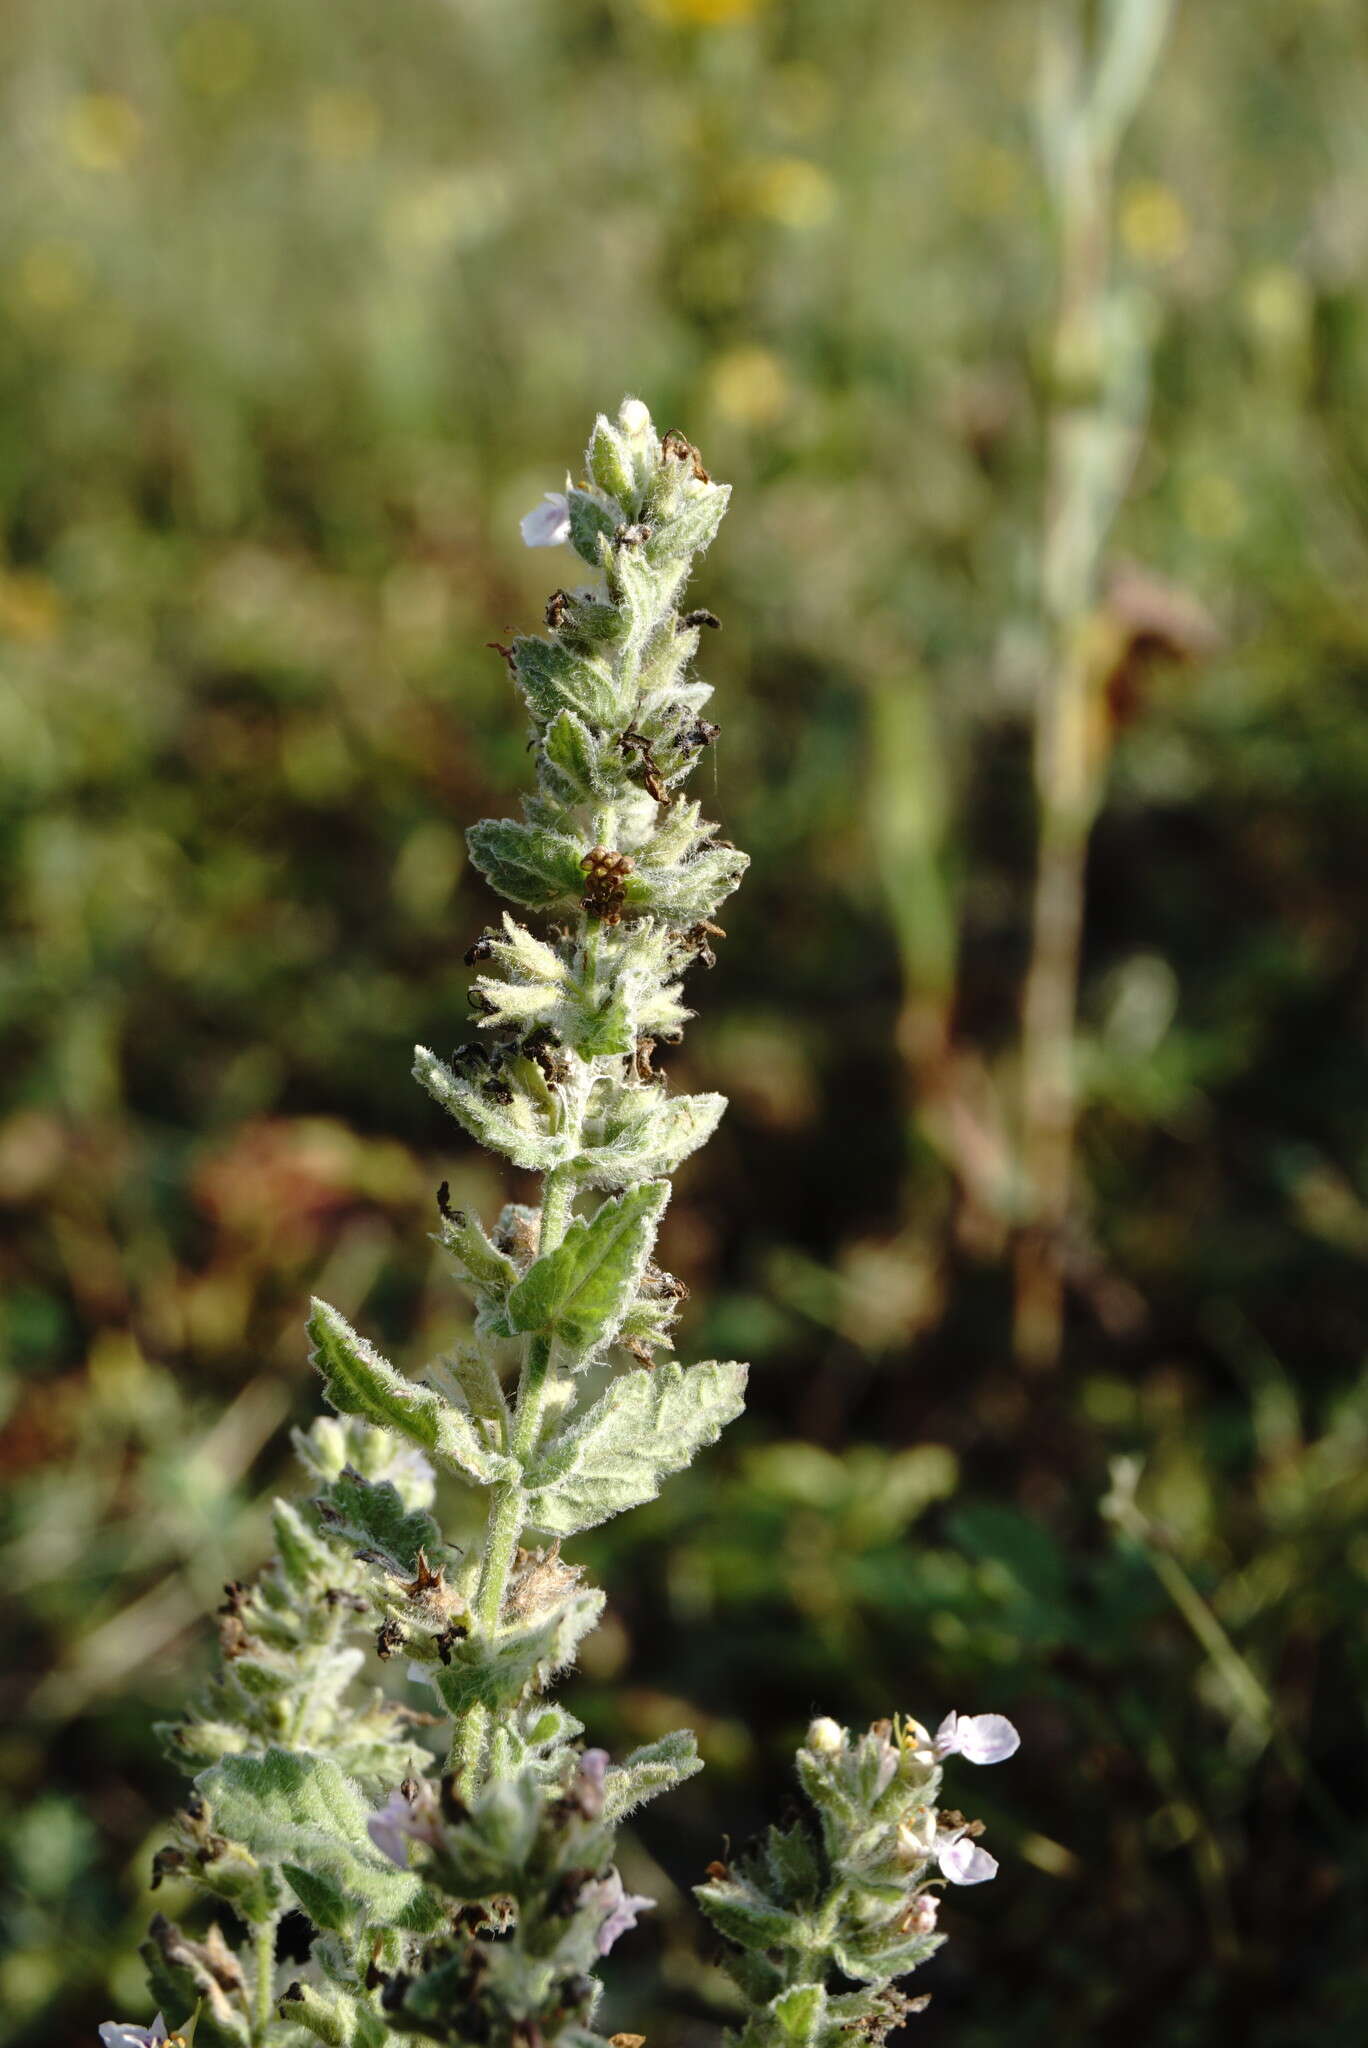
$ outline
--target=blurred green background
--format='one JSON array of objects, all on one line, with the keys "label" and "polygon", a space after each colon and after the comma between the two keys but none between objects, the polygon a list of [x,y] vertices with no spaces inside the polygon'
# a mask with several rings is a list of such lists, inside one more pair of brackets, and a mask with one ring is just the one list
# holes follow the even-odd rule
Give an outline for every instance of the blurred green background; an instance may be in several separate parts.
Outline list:
[{"label": "blurred green background", "polygon": [[[1062,1353],[1050,1370],[1014,1363],[1011,1266],[1025,1214],[1012,1132],[1037,833],[1031,762],[1056,252],[1032,134],[1035,0],[10,0],[0,19],[0,813],[7,940],[0,958],[5,1672],[0,1680],[0,2039],[64,2045],[143,2005],[137,1956],[151,1853],[180,1785],[149,1733],[205,1666],[219,1584],[260,1559],[288,1421],[315,1410],[300,1309],[317,1288],[412,1366],[455,1336],[463,1312],[426,1239],[436,1181],[493,1210],[500,1181],[408,1080],[408,1047],[464,1034],[466,946],[490,912],[460,832],[525,786],[524,732],[490,639],[533,621],[563,562],[521,550],[516,523],[627,389],[695,438],[737,495],[697,593],[725,622],[706,650],[723,730],[707,807],[755,860],[673,1078],[728,1091],[733,1110],[671,1208],[664,1257],[695,1289],[681,1349],[755,1360],[749,1418],[661,1501],[582,1545],[611,1602],[572,1694],[594,1737],[617,1747],[692,1720],[711,1768],[640,1827],[626,1870],[665,1904],[619,1956],[610,2016],[664,2048],[713,2041],[726,2007],[683,1887],[784,1795],[788,1753],[809,1714],[1006,1710],[1024,1731],[1016,1763],[951,1789],[989,1820],[1000,1880],[950,1903],[924,2046],[1350,2042],[1368,2031],[1363,1967],[1368,1205],[1368,24],[1355,0],[1189,0],[1123,155],[1112,208],[1115,262],[1154,336],[1151,430],[1109,553],[1124,575],[1094,624],[1113,639],[1089,741],[1106,777],[1090,850],[1076,1057],[1082,1095]],[[1104,1514],[1116,1458],[1143,1459],[1137,1509]]]}]

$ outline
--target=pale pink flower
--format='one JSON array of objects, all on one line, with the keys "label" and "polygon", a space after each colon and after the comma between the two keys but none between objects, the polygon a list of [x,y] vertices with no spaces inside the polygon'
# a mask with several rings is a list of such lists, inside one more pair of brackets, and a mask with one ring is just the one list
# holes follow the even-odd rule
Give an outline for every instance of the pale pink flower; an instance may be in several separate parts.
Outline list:
[{"label": "pale pink flower", "polygon": [[653,1907],[656,1902],[646,1896],[629,1894],[625,1891],[619,1871],[613,1865],[605,1877],[593,1879],[582,1888],[578,1900],[579,1904],[601,1912],[603,1916],[596,1937],[597,1952],[601,1956],[607,1955],[619,1936],[634,1927],[641,1912]]},{"label": "pale pink flower", "polygon": [[904,1923],[908,1932],[930,1934],[936,1927],[940,1899],[933,1893],[928,1892],[918,1896]]},{"label": "pale pink flower", "polygon": [[385,1805],[370,1817],[367,1824],[371,1841],[384,1855],[401,1869],[409,1868],[408,1845],[413,1842],[436,1848],[440,1840],[440,1816],[435,1793],[428,1782],[408,1780],[405,1786],[393,1791]]},{"label": "pale pink flower", "polygon": [[603,1811],[605,1777],[610,1761],[608,1753],[601,1748],[591,1748],[581,1753],[570,1789],[586,1818],[597,1818]]},{"label": "pale pink flower", "polygon": [[1011,1722],[1000,1714],[961,1715],[952,1711],[945,1717],[934,1739],[934,1749],[937,1759],[952,1754],[961,1754],[970,1762],[980,1765],[999,1763],[1012,1756],[1020,1747],[1020,1737]]},{"label": "pale pink flower", "polygon": [[568,499],[564,493],[546,493],[543,501],[521,519],[520,529],[523,542],[530,547],[546,547],[562,545],[570,536],[570,520]]},{"label": "pale pink flower", "polygon": [[962,1886],[973,1885],[990,1880],[996,1875],[999,1867],[997,1861],[959,1829],[938,1838],[936,1855],[939,1868],[949,1882]]}]

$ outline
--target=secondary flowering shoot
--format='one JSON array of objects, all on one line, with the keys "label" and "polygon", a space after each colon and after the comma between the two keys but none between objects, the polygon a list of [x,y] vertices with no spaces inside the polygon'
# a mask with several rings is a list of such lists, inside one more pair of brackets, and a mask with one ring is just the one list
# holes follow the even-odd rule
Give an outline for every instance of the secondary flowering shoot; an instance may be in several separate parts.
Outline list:
[{"label": "secondary flowering shoot", "polygon": [[952,1752],[951,1736],[962,1735],[961,1753],[984,1762],[1002,1761],[1019,1747],[1016,1732],[1002,1716],[948,1716],[934,1742],[919,1722],[879,1722],[857,1737],[826,1716],[813,1721],[798,1759],[799,1778],[816,1817],[776,1829],[730,1864],[716,1864],[696,1895],[711,1920],[734,1947],[727,1964],[751,2006],[744,2048],[791,2048],[796,2038],[831,2048],[862,2039],[877,2041],[922,2001],[907,2001],[895,1982],[933,1954],[944,1937],[937,1931],[940,1881],[971,1886],[994,1876],[998,1864],[976,1845],[981,1824],[940,1808],[941,1756]]}]

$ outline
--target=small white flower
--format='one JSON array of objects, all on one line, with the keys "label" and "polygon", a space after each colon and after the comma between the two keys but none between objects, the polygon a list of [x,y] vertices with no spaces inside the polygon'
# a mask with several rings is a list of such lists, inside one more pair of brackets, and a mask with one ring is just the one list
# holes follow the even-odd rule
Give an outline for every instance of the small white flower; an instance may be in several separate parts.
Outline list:
[{"label": "small white flower", "polygon": [[806,1746],[812,1751],[825,1755],[835,1755],[843,1749],[845,1744],[845,1734],[839,1724],[829,1717],[820,1717],[813,1720],[807,1731]]},{"label": "small white flower", "polygon": [[570,532],[569,501],[564,493],[546,493],[542,502],[521,519],[520,529],[523,542],[530,547],[559,546],[568,540]]},{"label": "small white flower", "polygon": [[961,1715],[952,1711],[945,1718],[936,1734],[934,1748],[938,1759],[957,1752],[973,1763],[983,1765],[998,1763],[1012,1756],[1020,1747],[1020,1738],[1012,1723],[1000,1714]]},{"label": "small white flower", "polygon": [[124,2022],[106,2022],[99,2027],[99,2036],[104,2048],[161,2048],[168,2038],[164,2018],[159,2012],[150,2027]]},{"label": "small white flower", "polygon": [[651,415],[646,405],[638,399],[628,398],[622,404],[618,417],[621,430],[630,437],[642,438],[650,432],[652,425]]},{"label": "small white flower", "polygon": [[928,1892],[918,1895],[903,1922],[905,1930],[910,1933],[930,1934],[936,1927],[940,1899],[933,1893]]},{"label": "small white flower", "polygon": [[957,1885],[973,1885],[992,1879],[997,1873],[999,1866],[994,1858],[966,1836],[957,1834],[938,1848],[937,1861],[941,1871],[948,1881]]}]

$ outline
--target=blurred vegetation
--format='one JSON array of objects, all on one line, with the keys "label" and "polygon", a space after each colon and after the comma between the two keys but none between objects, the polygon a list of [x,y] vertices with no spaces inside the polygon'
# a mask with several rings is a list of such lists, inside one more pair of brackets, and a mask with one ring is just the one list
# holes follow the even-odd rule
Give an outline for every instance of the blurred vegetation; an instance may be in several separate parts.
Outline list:
[{"label": "blurred vegetation", "polygon": [[749,1422],[655,1507],[583,1545],[612,1598],[577,1692],[594,1738],[616,1745],[690,1718],[712,1768],[641,1829],[627,1875],[665,1894],[653,1927],[623,1947],[613,2018],[663,2043],[703,2043],[725,2010],[683,1888],[785,1788],[786,1752],[809,1714],[1005,1709],[1026,1738],[1019,1763],[974,1785],[1004,1867],[993,1890],[955,1901],[923,2045],[1350,2041],[1368,2029],[1362,1966],[1368,1451],[1368,903],[1368,26],[1354,0],[1208,0],[1187,6],[1119,169],[1115,263],[1149,309],[1153,412],[1095,626],[1115,644],[1090,710],[1105,781],[1089,854],[1078,1043],[1081,1104],[1062,1357],[1050,1372],[1013,1364],[1011,1262],[1022,1224],[1012,1113],[1035,851],[1030,719],[1047,643],[1039,598],[1054,250],[1031,130],[1034,0],[290,0],[12,0],[0,18],[0,818],[8,937],[0,961],[4,1465],[0,2035],[13,2044],[89,2040],[100,2017],[138,2011],[149,1855],[179,1788],[148,1727],[203,1665],[218,1586],[259,1557],[287,1419],[313,1412],[300,1309],[317,1287],[416,1364],[459,1329],[425,1235],[437,1180],[489,1211],[497,1182],[407,1080],[408,1046],[464,1034],[464,948],[488,914],[460,829],[523,785],[522,736],[491,637],[535,617],[555,570],[515,529],[597,408],[639,389],[738,489],[702,598],[720,611],[716,813],[756,862],[674,1076],[727,1089],[734,1108],[671,1211],[664,1255],[695,1287],[687,1350],[755,1359]]}]

